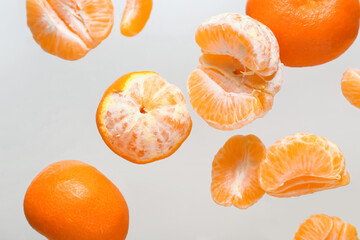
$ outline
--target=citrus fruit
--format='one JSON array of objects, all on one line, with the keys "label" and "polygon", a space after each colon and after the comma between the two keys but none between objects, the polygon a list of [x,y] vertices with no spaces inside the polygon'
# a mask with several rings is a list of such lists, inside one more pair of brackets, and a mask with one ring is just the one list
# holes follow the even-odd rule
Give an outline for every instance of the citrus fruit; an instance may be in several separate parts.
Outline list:
[{"label": "citrus fruit", "polygon": [[352,68],[349,68],[344,74],[341,82],[341,86],[343,94],[348,101],[353,105],[358,108],[360,108],[360,70]]},{"label": "citrus fruit", "polygon": [[171,84],[154,72],[135,72],[123,76],[113,83],[106,91],[99,105],[96,116],[98,129],[103,139],[110,149],[120,156],[134,163],[143,164],[151,162],[168,157],[175,152],[190,134],[192,123],[183,94],[179,88]]},{"label": "citrus fruit", "polygon": [[312,216],[308,219],[303,222],[300,226],[294,237],[294,240],[318,240],[322,239],[327,240],[358,240],[357,232],[355,227],[348,223],[344,223],[340,218],[336,217],[331,217],[324,214],[318,214]]},{"label": "citrus fruit", "polygon": [[345,160],[341,151],[336,145],[325,138],[307,133],[300,133],[288,136],[278,141],[268,148],[265,160],[260,164],[260,183],[265,192],[273,196],[280,197],[288,197],[301,195],[338,187],[343,186],[348,184],[350,180],[348,173],[345,169]]},{"label": "citrus fruit", "polygon": [[82,58],[91,50],[100,44],[110,33],[113,25],[113,6],[111,0],[26,0],[27,16],[27,22],[35,40],[46,52],[67,60],[76,60]]},{"label": "citrus fruit", "polygon": [[137,35],[145,26],[150,16],[152,8],[153,3],[152,0],[127,0],[126,6],[122,17],[120,31],[121,29],[121,33],[125,36],[130,37]]},{"label": "citrus fruit", "polygon": [[191,103],[194,109],[210,126],[222,130],[231,130],[239,128],[266,114],[272,107],[274,95],[280,90],[282,81],[281,70],[282,66],[279,60],[279,50],[277,42],[273,34],[266,26],[247,16],[234,13],[225,13],[211,18],[200,25],[196,32],[196,41],[202,50],[203,54],[200,58],[200,66],[189,75],[188,82],[188,91]]},{"label": "citrus fruit", "polygon": [[129,219],[129,214],[127,205],[121,193],[113,183],[95,168],[87,164],[77,161],[68,160],[54,163],[49,165],[38,174],[31,183],[26,193],[24,201],[24,210],[27,220],[34,229],[47,238],[53,240],[67,240],[71,239],[82,240],[125,240],[128,231]]},{"label": "citrus fruit", "polygon": [[218,152],[214,158],[212,170],[212,176],[211,191],[213,199],[218,205],[229,206],[233,205],[238,208],[245,209],[257,202],[265,193],[261,187],[258,178],[258,172],[261,161],[265,158],[266,152],[266,148],[259,138],[253,135],[241,136],[242,135],[237,135],[230,138]]},{"label": "citrus fruit", "polygon": [[360,5],[358,0],[256,0],[248,0],[246,9],[246,13],[269,27],[275,35],[279,43],[281,60],[286,66],[297,67],[314,66],[328,62],[342,55],[352,44],[358,35],[360,16]]}]

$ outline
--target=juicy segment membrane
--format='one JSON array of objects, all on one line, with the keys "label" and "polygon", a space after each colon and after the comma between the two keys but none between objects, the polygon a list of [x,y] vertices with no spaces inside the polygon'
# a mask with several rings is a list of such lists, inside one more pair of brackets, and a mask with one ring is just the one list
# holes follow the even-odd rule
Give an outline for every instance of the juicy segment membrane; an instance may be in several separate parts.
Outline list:
[{"label": "juicy segment membrane", "polygon": [[340,218],[336,217],[331,217],[324,214],[318,214],[312,216],[303,222],[300,226],[294,237],[294,240],[317,240],[321,239],[328,240],[358,240],[357,232],[355,227],[348,223],[343,222]]},{"label": "juicy segment membrane", "polygon": [[298,196],[315,192],[343,186],[348,184],[350,180],[348,173],[345,169],[345,160],[341,151],[335,144],[322,137],[307,133],[300,133],[285,137],[268,148],[266,158],[261,164],[259,177],[262,188],[270,195],[278,197],[287,197]]},{"label": "juicy segment membrane", "polygon": [[98,45],[110,34],[113,24],[113,6],[111,0],[26,0],[27,14],[27,22],[35,40],[46,52],[67,60],[76,60],[82,58],[92,49]]},{"label": "juicy segment membrane", "polygon": [[191,120],[184,97],[180,89],[174,85],[168,83],[156,73],[148,72],[142,73],[134,73],[124,76],[117,81],[107,90],[102,101],[99,106],[97,119],[100,133],[105,141],[112,150],[119,155],[128,160],[137,163],[147,163],[167,157],[177,150],[190,133],[192,124]]},{"label": "juicy segment membrane", "polygon": [[229,78],[220,72],[213,69],[200,66],[197,70],[193,71],[190,75],[188,82],[188,90],[191,104],[196,112],[212,127],[222,130],[231,130],[240,128],[250,123],[256,119],[265,115],[271,109],[275,94],[279,91],[281,84],[281,70],[272,81],[265,81],[255,75],[251,76],[241,76]]},{"label": "juicy segment membrane", "polygon": [[234,205],[236,208],[245,209],[256,203],[265,193],[261,187],[258,178],[258,172],[261,161],[265,158],[266,152],[266,148],[259,138],[253,135],[243,136],[237,135],[230,138],[215,156],[212,167],[212,176],[211,191],[213,200],[219,205],[228,206]]},{"label": "juicy segment membrane", "polygon": [[341,86],[342,92],[346,99],[354,106],[358,108],[360,108],[360,70],[353,68],[349,68],[343,75],[341,83]]},{"label": "juicy segment membrane", "polygon": [[282,82],[282,65],[279,59],[279,48],[275,37],[267,27],[249,17],[238,14],[226,13],[212,18],[201,25],[196,32],[196,40],[203,53],[200,59],[201,66],[191,73],[188,79],[188,90],[191,103],[194,109],[210,126],[223,130],[231,130],[239,128],[266,114],[272,107],[274,97],[280,89]]}]

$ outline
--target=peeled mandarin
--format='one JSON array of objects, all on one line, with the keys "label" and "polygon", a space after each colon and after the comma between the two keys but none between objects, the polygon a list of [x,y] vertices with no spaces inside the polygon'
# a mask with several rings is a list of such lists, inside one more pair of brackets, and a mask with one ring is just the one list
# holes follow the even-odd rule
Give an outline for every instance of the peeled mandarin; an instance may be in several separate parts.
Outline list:
[{"label": "peeled mandarin", "polygon": [[96,117],[98,129],[104,141],[113,152],[122,157],[134,163],[143,164],[153,162],[167,157],[173,154],[182,144],[190,133],[192,127],[192,123],[183,94],[179,88],[171,84],[154,72],[135,72],[123,76],[116,81],[106,90],[100,103],[97,112]]}]

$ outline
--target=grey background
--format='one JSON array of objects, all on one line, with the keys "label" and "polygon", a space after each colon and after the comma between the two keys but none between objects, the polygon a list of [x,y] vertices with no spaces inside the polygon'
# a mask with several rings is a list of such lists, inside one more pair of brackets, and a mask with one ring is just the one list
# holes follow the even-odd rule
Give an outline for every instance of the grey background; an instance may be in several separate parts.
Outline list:
[{"label": "grey background", "polygon": [[[0,111],[0,240],[12,240],[45,239],[28,225],[23,213],[22,203],[26,189],[37,173],[50,163],[66,159],[81,160],[96,167],[115,183],[126,198],[130,211],[129,240],[181,240],[185,239],[204,240],[234,240],[238,239],[271,240],[291,239],[302,221],[313,214],[324,213],[337,216],[353,224],[360,229],[359,205],[360,199],[360,157],[359,137],[360,110],[350,105],[342,95],[340,87],[341,76],[348,66],[359,67],[360,43],[358,39],[348,51],[338,59],[322,66],[301,69],[285,68],[283,88],[276,97],[273,110],[264,117],[241,129],[230,132],[223,132],[210,127],[190,109],[193,121],[193,129],[188,139],[176,153],[167,159],[143,166],[133,164],[117,156],[106,147],[98,133],[95,122],[95,114],[97,106],[105,89],[119,77],[128,72],[147,70],[155,71],[172,83],[177,84],[186,94],[186,81],[189,74],[197,65],[200,51],[194,40],[194,34],[198,25],[208,17],[224,12],[245,12],[245,0],[185,0],[179,1],[155,0],[152,15],[144,31],[135,38],[124,38],[119,31],[121,15],[126,1],[114,0],[115,11],[115,23],[111,36],[84,58],[75,62],[68,62],[44,53],[35,42],[26,24],[25,0],[2,1],[0,28]],[[215,204],[210,196],[211,167],[213,156],[229,137],[236,134],[255,134],[268,146],[284,136],[305,131],[327,137],[338,145],[343,151],[351,178],[349,186],[295,198],[280,199],[266,196],[248,210],[240,210],[233,207],[226,208]]]}]

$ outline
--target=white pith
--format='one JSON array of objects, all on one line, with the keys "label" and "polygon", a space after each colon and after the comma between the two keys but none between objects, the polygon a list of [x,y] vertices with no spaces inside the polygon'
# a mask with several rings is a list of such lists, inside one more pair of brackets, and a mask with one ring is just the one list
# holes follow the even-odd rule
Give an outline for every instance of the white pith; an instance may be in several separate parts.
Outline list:
[{"label": "white pith", "polygon": [[[29,26],[33,33],[36,41],[47,51],[51,53],[62,57],[67,58],[67,55],[73,55],[69,58],[77,58],[83,56],[90,50],[98,45],[101,41],[109,32],[113,23],[112,3],[108,0],[94,0],[90,1],[84,0],[27,0],[28,17],[31,16],[28,20]],[[95,7],[99,8],[96,13],[91,13],[87,10]]]},{"label": "white pith", "polygon": [[[238,75],[233,75],[231,71],[223,69],[219,66],[213,65],[208,65],[202,61],[200,67],[191,73],[188,82],[188,91],[190,96],[190,100],[195,110],[210,126],[223,130],[231,130],[243,127],[258,118],[262,117],[271,109],[274,97],[280,89],[282,82],[282,65],[279,59],[279,47],[276,39],[272,32],[266,26],[247,16],[233,13],[226,13],[213,17],[201,24],[197,31],[197,40],[198,44],[202,49],[203,54],[209,54],[213,56],[220,55],[227,55],[238,61],[244,68]],[[229,31],[237,36],[241,36],[250,42],[251,49],[246,49],[240,40],[235,43],[225,41],[226,35]],[[263,84],[258,86],[247,86],[245,82],[251,83],[252,78],[247,77],[252,75],[256,75],[263,80]],[[221,73],[222,83],[216,82],[205,70]],[[201,81],[195,81],[196,76],[200,76]],[[233,106],[232,110],[225,106]],[[222,88],[227,85],[227,89]],[[213,28],[213,32],[209,31]]]},{"label": "white pith", "polygon": [[[206,49],[202,49],[205,53],[229,55],[234,57],[240,61],[245,66],[252,71],[264,76],[269,76],[277,72],[280,65],[279,54],[279,47],[275,37],[269,28],[248,16],[235,13],[224,13],[209,19],[200,25],[198,32],[208,29],[214,28],[218,26],[229,26],[232,30],[234,32],[242,36],[250,42],[253,50],[256,57],[253,60],[255,64],[258,68],[249,67],[244,61],[244,57],[249,54],[242,44],[239,42],[229,50],[230,43],[223,42],[222,47],[214,46],[213,49],[216,49],[216,52],[212,51],[208,52]],[[262,69],[259,67],[265,65]],[[271,49],[269,53],[267,49]]]},{"label": "white pith", "polygon": [[[176,99],[177,104],[169,106],[163,106],[153,109],[148,109],[142,104],[141,99],[135,99],[130,95],[135,93],[140,96],[144,96],[144,91],[143,84],[147,77],[143,76],[132,80],[125,88],[124,91],[111,94],[106,101],[108,103],[104,113],[104,125],[112,140],[112,147],[123,155],[132,159],[145,160],[155,158],[166,155],[181,142],[186,138],[191,124],[190,116],[184,98],[180,89],[173,85],[169,84],[160,77],[155,81],[162,81],[166,84],[155,94],[151,97],[155,101],[162,101],[161,95],[170,92]],[[180,129],[174,128],[174,123],[181,125]],[[146,113],[141,113],[140,109],[145,107]]]}]

